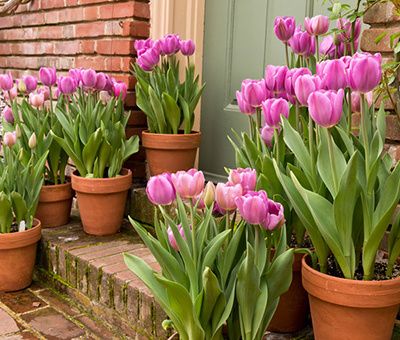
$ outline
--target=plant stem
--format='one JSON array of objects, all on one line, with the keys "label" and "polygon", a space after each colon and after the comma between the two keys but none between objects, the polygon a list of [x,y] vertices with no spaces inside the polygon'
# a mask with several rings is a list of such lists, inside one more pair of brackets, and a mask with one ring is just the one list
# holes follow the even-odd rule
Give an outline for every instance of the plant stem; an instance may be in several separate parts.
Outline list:
[{"label": "plant stem", "polygon": [[194,218],[193,207],[193,203],[191,199],[190,200],[190,217],[191,221],[192,237],[192,242],[193,258],[195,262],[196,264],[197,262],[197,252],[195,238],[196,234],[196,230]]},{"label": "plant stem", "polygon": [[289,57],[288,44],[286,41],[285,46],[285,51],[286,63],[289,68],[290,66]]},{"label": "plant stem", "polygon": [[280,143],[279,138],[278,129],[275,128],[274,130],[275,150],[275,154],[276,160],[277,160],[279,164],[281,160],[280,149]]},{"label": "plant stem", "polygon": [[230,225],[229,212],[226,212],[225,217],[225,230],[229,230],[230,229]]},{"label": "plant stem", "polygon": [[296,125],[296,129],[299,133],[300,131],[300,108],[299,103],[296,99],[295,110],[295,115]]},{"label": "plant stem", "polygon": [[[368,174],[369,154],[369,146],[367,133],[367,129],[366,122],[368,111],[368,105],[365,105],[365,97],[364,93],[360,93],[360,101],[361,127],[361,131],[364,145],[365,155],[366,174]],[[368,182],[368,177],[367,180]]]},{"label": "plant stem", "polygon": [[335,195],[338,191],[339,187],[339,183],[337,175],[336,162],[334,154],[334,149],[332,136],[329,128],[327,128],[328,138],[328,144],[329,156],[332,174],[333,182],[335,193]]},{"label": "plant stem", "polygon": [[316,47],[317,62],[318,62],[320,57],[319,52],[319,38],[317,34],[315,37],[315,45],[316,43],[315,49]]},{"label": "plant stem", "polygon": [[348,118],[348,132],[349,136],[351,135],[352,131],[352,107],[351,109],[352,103],[351,93],[352,94],[350,87],[348,90],[348,100],[349,110],[347,120]]},{"label": "plant stem", "polygon": [[311,164],[312,174],[314,178],[316,177],[315,172],[315,164],[316,166],[314,147],[314,124],[312,119],[310,115],[309,116],[308,132],[309,134],[309,150],[311,158]]},{"label": "plant stem", "polygon": [[254,134],[253,119],[251,115],[247,116],[249,117],[249,128],[251,136],[251,140],[255,141],[254,140]]}]

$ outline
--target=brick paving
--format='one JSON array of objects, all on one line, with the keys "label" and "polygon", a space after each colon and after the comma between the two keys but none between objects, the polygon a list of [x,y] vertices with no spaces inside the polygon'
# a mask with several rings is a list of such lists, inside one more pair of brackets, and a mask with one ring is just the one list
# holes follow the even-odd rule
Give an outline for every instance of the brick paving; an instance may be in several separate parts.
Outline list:
[{"label": "brick paving", "polygon": [[119,339],[119,336],[116,335],[98,320],[95,320],[69,298],[57,292],[50,288],[36,282],[29,288],[22,291],[10,293],[0,293],[0,340],[29,339],[46,339],[50,340],[67,339]]}]

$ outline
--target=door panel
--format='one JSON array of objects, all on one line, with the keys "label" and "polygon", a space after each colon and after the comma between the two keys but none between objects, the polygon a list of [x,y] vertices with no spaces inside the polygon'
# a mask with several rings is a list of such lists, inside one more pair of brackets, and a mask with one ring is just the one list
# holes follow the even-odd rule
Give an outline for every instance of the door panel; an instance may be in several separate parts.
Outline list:
[{"label": "door panel", "polygon": [[311,16],[315,13],[321,13],[321,1],[309,0],[206,0],[205,22],[203,80],[207,83],[202,99],[202,106],[201,129],[203,136],[200,154],[200,167],[210,179],[217,180],[224,176],[224,167],[234,167],[234,152],[226,136],[232,135],[231,128],[239,132],[248,129],[248,119],[240,113],[235,102],[235,93],[240,87],[241,81],[246,78],[262,78],[266,64],[284,64],[284,49],[282,43],[276,39],[273,30],[273,22],[275,17],[279,15],[293,15],[300,24],[306,16]]}]

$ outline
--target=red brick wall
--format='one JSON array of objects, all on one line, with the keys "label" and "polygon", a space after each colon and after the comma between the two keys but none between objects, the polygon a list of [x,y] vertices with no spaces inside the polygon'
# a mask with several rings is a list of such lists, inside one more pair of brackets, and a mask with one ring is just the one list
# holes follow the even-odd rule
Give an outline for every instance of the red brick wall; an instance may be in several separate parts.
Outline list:
[{"label": "red brick wall", "polygon": [[[102,71],[130,85],[126,103],[127,108],[133,110],[127,131],[128,135],[139,134],[145,128],[146,122],[144,115],[135,106],[135,96],[133,92],[135,81],[134,77],[130,74],[130,65],[133,60],[135,52],[133,46],[134,40],[148,37],[150,28],[149,19],[150,15],[149,0],[32,0],[30,4],[20,5],[15,14],[0,18],[0,73],[11,71],[15,78],[27,71],[34,73],[42,66],[54,66],[59,70],[64,71],[77,67],[92,68],[98,71]],[[136,177],[144,177],[144,154],[142,151],[129,162],[129,166],[134,170]]]}]

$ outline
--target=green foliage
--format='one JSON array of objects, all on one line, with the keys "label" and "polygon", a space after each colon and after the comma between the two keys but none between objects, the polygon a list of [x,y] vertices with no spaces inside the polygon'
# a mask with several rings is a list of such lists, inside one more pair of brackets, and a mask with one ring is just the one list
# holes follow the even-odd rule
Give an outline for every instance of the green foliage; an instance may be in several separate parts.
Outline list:
[{"label": "green foliage", "polygon": [[199,81],[199,76],[195,76],[194,64],[190,64],[185,71],[185,78],[183,82],[180,81],[179,74],[180,65],[175,56],[171,56],[163,62],[161,66],[156,66],[153,71],[149,72],[144,71],[136,64],[133,65],[133,70],[137,79],[136,90],[137,105],[147,116],[149,131],[154,133],[173,134],[178,134],[181,127],[185,134],[191,134],[194,122],[194,112],[204,89],[204,85],[200,86]]}]

